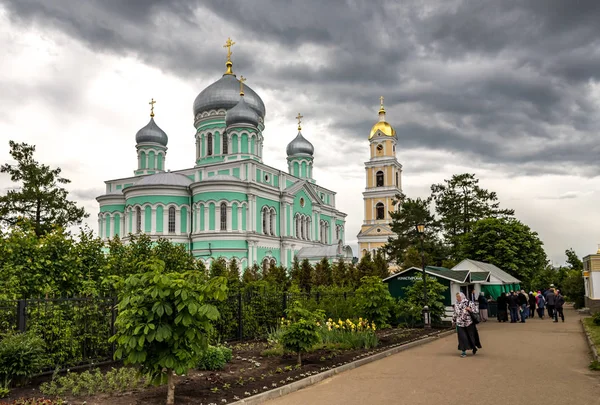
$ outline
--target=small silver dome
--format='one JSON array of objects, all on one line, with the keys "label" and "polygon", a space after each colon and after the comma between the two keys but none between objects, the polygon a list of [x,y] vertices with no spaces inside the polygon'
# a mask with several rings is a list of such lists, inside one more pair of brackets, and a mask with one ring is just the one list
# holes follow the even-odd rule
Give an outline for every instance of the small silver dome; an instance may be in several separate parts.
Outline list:
[{"label": "small silver dome", "polygon": [[306,155],[313,156],[314,152],[314,148],[312,144],[302,136],[301,132],[299,131],[297,136],[287,145],[286,151],[288,156],[301,155]]},{"label": "small silver dome", "polygon": [[250,124],[255,127],[258,126],[259,118],[258,114],[244,101],[245,96],[240,96],[240,100],[234,107],[227,111],[225,120],[227,128],[231,125],[238,124]]},{"label": "small silver dome", "polygon": [[182,174],[169,172],[162,172],[142,177],[138,182],[133,185],[136,186],[188,186],[194,182],[186,176]]},{"label": "small silver dome", "polygon": [[[226,73],[223,77],[203,90],[196,98],[193,107],[194,118],[199,113],[210,110],[222,108],[228,110],[234,107],[239,102],[240,84],[239,80],[233,75]],[[260,117],[264,119],[266,112],[264,103],[258,95],[248,86],[244,84],[244,90],[246,102]]]},{"label": "small silver dome", "polygon": [[156,124],[152,116],[149,123],[144,127],[139,130],[136,135],[136,143],[157,143],[163,146],[167,146],[168,141],[168,137],[166,133]]}]

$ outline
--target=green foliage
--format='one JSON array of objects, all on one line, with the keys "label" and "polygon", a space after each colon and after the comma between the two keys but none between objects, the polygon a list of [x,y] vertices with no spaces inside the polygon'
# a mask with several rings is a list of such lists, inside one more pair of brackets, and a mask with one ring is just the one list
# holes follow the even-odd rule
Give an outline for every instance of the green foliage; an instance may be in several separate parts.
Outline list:
[{"label": "green foliage", "polygon": [[66,405],[67,403],[60,399],[35,398],[21,398],[14,400],[9,403],[8,402],[0,401],[0,405]]},{"label": "green foliage", "polygon": [[282,266],[273,266],[268,269],[267,275],[264,275],[264,280],[275,287],[277,289],[282,290],[286,290],[289,288],[290,282],[287,272],[286,268]]},{"label": "green foliage", "polygon": [[389,325],[390,318],[394,307],[394,301],[389,292],[387,285],[383,283],[379,277],[372,276],[362,278],[360,287],[356,290],[356,301],[355,305],[361,316],[373,321],[379,328],[383,328]]},{"label": "green foliage", "polygon": [[5,173],[9,175],[12,182],[16,184],[14,188],[8,190],[6,195],[0,196],[0,224],[7,226],[21,226],[27,222],[31,223],[34,231],[37,236],[45,235],[57,227],[66,228],[71,225],[80,224],[84,218],[90,216],[84,210],[68,199],[68,191],[60,185],[69,184],[70,180],[60,176],[61,168],[51,169],[48,165],[41,164],[34,159],[35,146],[10,141],[10,155],[16,161],[15,165],[6,163],[0,167],[0,173]]},{"label": "green foliage", "polygon": [[207,370],[211,371],[220,370],[231,360],[232,356],[232,350],[226,347],[222,346],[213,346],[209,345],[206,350],[201,353],[200,359],[198,363],[197,368],[201,370]]},{"label": "green foliage", "polygon": [[313,274],[313,285],[318,286],[328,286],[332,285],[332,269],[328,259],[324,257],[320,262],[316,264]]},{"label": "green foliage", "polygon": [[585,307],[585,287],[582,270],[574,269],[568,271],[566,277],[562,283],[557,285],[561,285],[561,292],[565,295],[566,299],[573,302],[576,309]]},{"label": "green foliage", "polygon": [[472,230],[464,236],[462,247],[462,256],[493,264],[526,283],[532,280],[536,273],[544,270],[547,262],[547,257],[537,233],[533,231],[526,225],[515,219],[495,218],[487,218],[472,224]]},{"label": "green foliage", "polygon": [[583,270],[583,263],[573,249],[574,248],[570,248],[565,251],[565,255],[567,256],[567,260],[566,261],[570,268],[574,270]]},{"label": "green foliage", "polygon": [[378,339],[375,333],[375,324],[370,322],[366,319],[361,318],[355,321],[348,319],[344,322],[340,319],[337,323],[330,319],[325,324],[320,327],[319,332],[321,339],[321,343],[327,346],[336,345],[340,348],[347,349],[368,349],[376,347],[379,343]]},{"label": "green foliage", "polygon": [[171,381],[173,373],[181,375],[198,364],[199,358],[208,345],[208,337],[213,327],[211,322],[219,318],[219,313],[215,306],[206,302],[210,299],[221,300],[226,297],[226,281],[222,276],[206,281],[196,272],[174,273],[165,273],[163,261],[155,259],[140,265],[139,274],[134,274],[121,282],[118,307],[119,313],[116,322],[117,334],[111,338],[111,342],[117,342],[116,359],[123,358],[126,364],[141,365],[143,373],[149,375],[153,382],[164,382],[168,377],[168,402],[172,402],[174,387]]},{"label": "green foliage", "polygon": [[40,385],[40,392],[45,395],[56,396],[62,396],[67,395],[76,397],[81,396],[89,396],[99,394],[112,394],[132,391],[149,385],[148,379],[141,375],[138,369],[127,367],[122,367],[117,369],[113,368],[105,373],[98,369],[85,371],[81,373],[73,373],[69,372],[63,376],[55,373],[50,382],[45,382]]},{"label": "green foliage", "polygon": [[514,209],[500,209],[497,194],[484,189],[479,186],[479,181],[472,172],[454,175],[442,183],[431,185],[431,198],[435,203],[436,212],[440,219],[445,240],[451,247],[450,257],[454,259],[460,256],[463,237],[472,231],[476,222],[486,218],[506,218],[514,215]]},{"label": "green foliage", "polygon": [[593,324],[597,326],[600,326],[600,312],[597,312],[593,314],[592,319]]},{"label": "green foliage", "polygon": [[335,286],[342,287],[349,285],[351,281],[348,272],[348,268],[344,261],[340,257],[340,260],[332,266],[332,281]]},{"label": "green foliage", "polygon": [[210,278],[219,277],[225,277],[228,275],[228,271],[227,264],[224,258],[220,257],[215,260],[212,261],[210,267],[209,272],[209,276]]},{"label": "green foliage", "polygon": [[294,302],[286,311],[287,316],[291,323],[284,327],[284,331],[281,337],[281,343],[284,349],[298,354],[298,364],[302,364],[301,353],[309,351],[313,346],[319,342],[320,338],[318,330],[317,322],[322,321],[323,317],[322,311],[311,312],[303,308],[300,302]]},{"label": "green foliage", "polygon": [[[405,293],[403,298],[398,300],[398,316],[405,322],[412,327],[423,322],[422,311],[425,305],[424,296],[423,279],[415,280],[414,285],[404,288]],[[427,290],[427,304],[429,308],[432,324],[440,324],[446,310],[445,309],[443,293],[447,288],[432,277],[426,276]]]},{"label": "green foliage", "polygon": [[310,293],[312,287],[313,277],[314,270],[308,259],[304,259],[301,263],[297,272],[292,272],[292,282],[296,284],[300,289],[301,291]]},{"label": "green foliage", "polygon": [[259,266],[256,264],[246,268],[244,271],[242,278],[242,282],[245,284],[250,284],[261,280],[262,278],[261,272]]},{"label": "green foliage", "polygon": [[12,383],[23,382],[42,369],[46,361],[44,354],[44,342],[32,333],[12,333],[3,336],[0,342],[0,387],[8,388]]}]

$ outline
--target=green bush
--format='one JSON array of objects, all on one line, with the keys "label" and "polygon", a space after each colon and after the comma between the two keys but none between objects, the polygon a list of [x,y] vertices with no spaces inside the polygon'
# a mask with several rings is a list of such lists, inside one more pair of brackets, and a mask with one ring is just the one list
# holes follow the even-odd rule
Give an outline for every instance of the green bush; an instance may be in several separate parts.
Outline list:
[{"label": "green bush", "polygon": [[592,322],[593,320],[594,325],[600,326],[600,312],[595,312],[592,317]]},{"label": "green bush", "polygon": [[[398,300],[397,311],[400,318],[410,326],[413,327],[418,324],[422,324],[423,320],[422,311],[425,304],[423,293],[423,279],[418,279],[411,286],[404,288],[405,293],[403,298]],[[431,277],[427,276],[427,304],[429,308],[431,320],[431,324],[440,324],[445,312],[445,306],[443,303],[444,298],[443,293],[447,288]]]},{"label": "green bush", "polygon": [[87,396],[101,393],[108,394],[118,393],[135,390],[149,385],[148,379],[140,374],[138,369],[127,367],[122,367],[118,369],[114,368],[104,374],[98,369],[81,373],[71,373],[61,376],[55,373],[51,381],[40,385],[40,392],[45,395],[58,396],[68,395],[73,396]]},{"label": "green bush", "polygon": [[11,383],[21,382],[25,381],[44,367],[46,361],[44,353],[44,343],[41,338],[31,333],[11,333],[4,336],[0,342],[0,386],[8,388]]},{"label": "green bush", "polygon": [[355,305],[361,316],[366,318],[375,323],[378,328],[384,328],[389,326],[389,322],[395,305],[394,301],[389,292],[387,285],[384,284],[379,277],[373,276],[366,276],[361,279],[361,284],[356,293],[356,303]]},{"label": "green bush", "polygon": [[222,346],[209,346],[202,354],[198,363],[197,368],[201,370],[207,370],[209,371],[220,370],[231,360],[232,356],[232,350],[226,347]]},{"label": "green bush", "polygon": [[320,341],[318,322],[323,320],[323,311],[311,312],[303,308],[299,301],[295,301],[292,306],[285,311],[290,321],[289,325],[284,326],[284,331],[281,337],[281,343],[284,349],[298,354],[298,363],[300,366],[302,361],[301,356],[302,352],[307,352]]}]

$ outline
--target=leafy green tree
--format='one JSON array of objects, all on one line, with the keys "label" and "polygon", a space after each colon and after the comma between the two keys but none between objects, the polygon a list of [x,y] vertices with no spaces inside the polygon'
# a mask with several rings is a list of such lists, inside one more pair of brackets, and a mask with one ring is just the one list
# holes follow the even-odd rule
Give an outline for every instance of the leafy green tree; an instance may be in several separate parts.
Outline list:
[{"label": "leafy green tree", "polygon": [[248,267],[245,269],[242,277],[242,281],[244,285],[250,284],[254,282],[260,281],[262,278],[259,266],[256,264],[251,265],[253,266]]},{"label": "leafy green tree", "polygon": [[413,327],[417,324],[423,321],[422,311],[426,303],[429,308],[432,324],[440,324],[444,315],[445,309],[443,293],[447,288],[432,277],[426,276],[427,288],[427,304],[424,300],[423,287],[423,279],[416,280],[411,286],[404,288],[404,297],[398,300],[398,315]]},{"label": "leafy green tree", "polygon": [[225,277],[228,273],[227,263],[223,257],[220,257],[215,260],[212,261],[210,267],[209,272],[209,276],[210,278],[217,277]]},{"label": "leafy green tree", "polygon": [[558,280],[558,272],[551,265],[547,265],[542,269],[536,272],[533,276],[530,283],[531,289],[539,290],[543,290],[547,288],[552,284],[559,285]]},{"label": "leafy green tree", "polygon": [[296,283],[300,276],[300,262],[297,256],[295,254],[292,263],[292,268],[290,274],[291,281]]},{"label": "leafy green tree", "polygon": [[319,310],[314,311],[310,311],[302,307],[301,302],[295,301],[286,311],[286,315],[291,322],[290,325],[285,326],[281,338],[281,342],[285,350],[292,351],[298,354],[298,365],[302,365],[302,353],[307,352],[320,341],[320,337],[318,330],[317,322],[322,322],[324,317],[323,311]]},{"label": "leafy green tree", "polygon": [[462,256],[496,265],[510,274],[527,283],[531,281],[537,273],[545,269],[547,262],[547,257],[537,233],[533,231],[526,225],[515,219],[507,218],[487,218],[478,221],[472,225],[472,230],[464,236],[462,246]]},{"label": "leafy green tree", "polygon": [[573,249],[574,248],[570,248],[565,251],[565,255],[567,256],[567,260],[566,261],[570,268],[574,270],[583,270],[583,263]]},{"label": "leafy green tree", "polygon": [[203,351],[208,348],[208,337],[212,329],[212,322],[218,319],[219,313],[215,306],[207,303],[206,300],[224,300],[227,292],[225,277],[216,277],[206,282],[197,272],[177,272],[165,273],[165,263],[157,259],[140,264],[140,271],[124,280],[120,288],[118,309],[119,313],[115,324],[118,331],[110,340],[117,343],[115,359],[124,359],[125,364],[140,365],[143,373],[148,375],[154,382],[167,382],[167,405],[174,405],[174,394],[175,390],[174,373],[181,375],[186,373],[197,364]]},{"label": "leafy green tree", "polygon": [[228,281],[228,287],[231,289],[236,289],[241,283],[239,267],[239,262],[233,257],[227,268],[226,277]]},{"label": "leafy green tree", "polygon": [[373,276],[362,278],[360,286],[356,291],[356,308],[361,316],[375,323],[378,328],[385,328],[389,323],[394,307],[394,301],[389,292],[387,285],[383,283],[379,277]]},{"label": "leafy green tree", "polygon": [[446,241],[451,247],[451,257],[456,259],[459,254],[462,237],[470,232],[477,221],[488,217],[497,218],[506,218],[514,215],[514,209],[500,209],[497,194],[480,187],[479,180],[472,173],[454,174],[451,179],[431,186],[432,193],[431,197],[435,203],[436,211],[443,226],[443,233]]},{"label": "leafy green tree", "polygon": [[282,266],[275,266],[270,268],[267,276],[265,280],[276,287],[277,289],[282,290],[287,290],[290,283],[286,268]]},{"label": "leafy green tree", "polygon": [[332,266],[332,281],[334,285],[339,287],[343,287],[349,284],[351,282],[348,278],[348,268],[345,262],[340,258],[338,262]]},{"label": "leafy green tree", "polygon": [[376,273],[375,263],[373,261],[370,252],[366,252],[360,260],[356,268],[359,276],[359,280],[362,280],[362,277],[367,277],[374,276]]},{"label": "leafy green tree", "polygon": [[332,269],[328,259],[324,257],[320,262],[316,264],[314,271],[314,286],[328,286],[332,285]]},{"label": "leafy green tree", "polygon": [[[422,268],[422,260],[421,253],[419,248],[415,246],[411,246],[407,248],[407,249],[404,255],[404,259],[401,265],[401,269],[407,269],[413,267]],[[432,265],[431,255],[424,251],[425,261],[425,265]]]},{"label": "leafy green tree", "polygon": [[585,286],[583,277],[582,270],[573,269],[568,271],[567,276],[561,285],[563,295],[570,301],[573,301],[575,309],[581,308],[585,306]]},{"label": "leafy green tree", "polygon": [[68,191],[59,185],[67,184],[71,181],[60,176],[61,168],[51,169],[48,165],[41,164],[34,159],[35,146],[10,141],[10,154],[15,161],[16,165],[6,163],[0,167],[0,173],[5,173],[9,175],[12,182],[17,183],[16,187],[8,191],[6,195],[0,196],[0,224],[7,226],[18,226],[22,217],[30,220],[33,224],[36,235],[40,236],[50,232],[53,227],[59,227],[66,228],[72,225],[81,224],[82,220],[89,216],[82,207],[78,207],[73,201],[68,200]]}]

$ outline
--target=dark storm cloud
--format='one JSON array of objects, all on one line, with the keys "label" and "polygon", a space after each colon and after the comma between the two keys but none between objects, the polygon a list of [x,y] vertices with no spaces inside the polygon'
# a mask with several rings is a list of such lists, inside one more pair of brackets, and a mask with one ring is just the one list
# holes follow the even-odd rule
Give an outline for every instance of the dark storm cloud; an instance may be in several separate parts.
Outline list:
[{"label": "dark storm cloud", "polygon": [[220,32],[234,32],[239,45],[234,52],[234,64],[251,77],[254,89],[281,94],[281,99],[293,101],[296,94],[306,95],[311,105],[289,105],[290,109],[304,108],[316,120],[328,120],[331,129],[346,140],[364,140],[376,118],[378,97],[385,94],[389,121],[395,126],[403,149],[431,148],[446,151],[459,159],[497,165],[516,172],[576,172],[591,176],[600,174],[597,134],[600,130],[600,107],[590,88],[600,77],[600,2],[595,0],[571,2],[559,0],[450,0],[442,2],[404,1],[324,1],[309,0],[290,2],[257,0],[250,2],[214,0],[139,1],[85,1],[74,7],[70,1],[5,0],[11,18],[18,21],[54,27],[78,39],[96,51],[135,55],[147,63],[192,79],[217,77],[223,66]]}]

